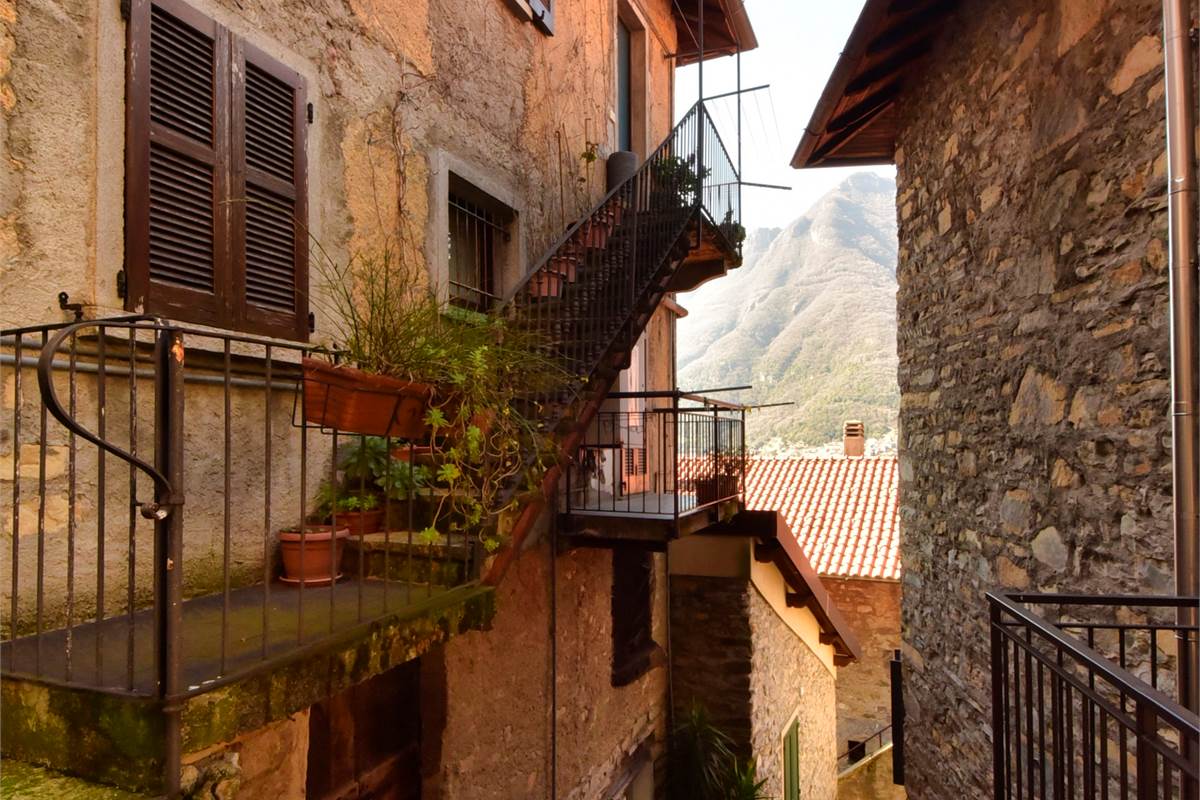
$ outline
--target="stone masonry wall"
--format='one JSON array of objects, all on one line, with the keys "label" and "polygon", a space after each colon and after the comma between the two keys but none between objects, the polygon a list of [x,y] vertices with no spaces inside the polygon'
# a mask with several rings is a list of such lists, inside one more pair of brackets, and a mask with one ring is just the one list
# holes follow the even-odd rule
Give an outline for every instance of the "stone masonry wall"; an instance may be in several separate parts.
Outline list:
[{"label": "stone masonry wall", "polygon": [[754,644],[749,615],[748,583],[743,579],[675,575],[671,577],[671,645],[673,701],[676,715],[684,713],[696,700],[707,710],[714,723],[734,740],[739,758],[751,756],[752,723],[751,718],[751,676]]},{"label": "stone masonry wall", "polygon": [[697,700],[707,709],[714,723],[732,738],[738,758],[754,758],[767,796],[782,797],[782,737],[793,718],[799,715],[801,796],[818,800],[832,800],[836,795],[836,689],[834,676],[746,580],[737,578],[678,576],[671,577],[672,658],[674,703],[679,714]]},{"label": "stone masonry wall", "polygon": [[[558,566],[556,672],[550,647],[549,560],[544,542],[519,557],[499,590],[497,614],[491,631],[469,633],[449,642],[441,652],[435,682],[444,682],[444,722],[422,719],[426,767],[422,797],[433,798],[590,800],[601,796],[638,745],[649,739],[652,758],[661,759],[665,751],[667,675],[661,659],[637,680],[618,689],[611,686],[612,642],[611,623],[612,551],[582,548],[559,555]],[[666,642],[665,573],[662,556],[655,556],[652,629],[656,643]],[[552,792],[549,775],[552,755],[551,688],[557,680],[557,792]]]},{"label": "stone masonry wall", "polygon": [[806,800],[834,800],[838,795],[836,774],[837,746],[837,688],[834,675],[778,615],[756,590],[748,591],[753,654],[751,675],[752,740],[758,779],[767,781],[763,791],[770,797],[783,797],[782,737],[794,716],[799,719],[799,760],[800,796]]},{"label": "stone masonry wall", "polygon": [[1160,3],[1155,0],[968,0],[950,21],[927,67],[905,94],[897,153],[899,226],[898,292],[904,643],[909,794],[919,800],[991,795],[987,610],[983,592],[996,587],[1087,592],[1161,593],[1171,589],[1168,349]]},{"label": "stone masonry wall", "polygon": [[900,619],[901,585],[897,581],[854,580],[825,577],[821,580],[859,641],[863,653],[857,661],[838,668],[837,683],[838,727],[837,736],[839,753],[846,751],[848,739],[865,740],[891,721],[891,697],[890,662],[896,649],[900,648]]}]

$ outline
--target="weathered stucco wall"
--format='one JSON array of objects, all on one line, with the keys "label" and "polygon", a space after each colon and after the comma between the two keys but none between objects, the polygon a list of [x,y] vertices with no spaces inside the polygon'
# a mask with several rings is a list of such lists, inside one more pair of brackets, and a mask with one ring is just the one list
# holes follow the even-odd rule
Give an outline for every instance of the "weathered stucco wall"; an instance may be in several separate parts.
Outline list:
[{"label": "weathered stucco wall", "polygon": [[[304,75],[315,114],[307,130],[309,229],[314,241],[310,274],[318,342],[337,335],[323,300],[321,262],[342,263],[392,247],[440,286],[446,281],[445,214],[447,171],[456,170],[516,209],[516,244],[502,270],[500,289],[510,288],[571,220],[604,192],[604,155],[616,148],[615,24],[619,13],[633,28],[647,72],[640,113],[643,154],[669,132],[675,27],[669,0],[563,0],[556,9],[556,35],[545,36],[498,0],[414,0],[399,4],[373,0],[301,2],[294,0],[189,0],[194,7]],[[93,317],[124,313],[116,282],[124,257],[125,26],[116,3],[35,0],[0,7],[0,291],[0,327],[64,321],[55,296],[64,290]],[[292,393],[281,389],[272,401],[272,519],[265,523],[265,410],[259,392],[237,389],[232,398],[231,561],[237,584],[262,575],[264,554],[274,551],[262,528],[295,524],[300,514],[299,434],[291,425]],[[219,388],[192,384],[187,392],[185,581],[191,594],[217,587],[223,558],[222,395]],[[12,458],[22,463],[20,528],[22,620],[33,611],[37,543],[37,413],[35,372],[22,371],[24,423],[19,446],[8,437],[14,403],[14,371],[0,366],[0,485],[3,552],[11,553]],[[68,528],[65,432],[51,420],[46,440],[51,444],[46,512],[45,607],[48,623],[65,617]],[[92,614],[98,544],[95,451],[84,446],[77,460],[75,619]],[[123,608],[129,505],[127,473],[110,457],[105,517],[106,611]],[[109,431],[120,445],[128,424],[128,391],[116,381],[109,385]],[[307,449],[309,496],[328,469],[327,441],[314,434]],[[149,524],[139,518],[136,539],[139,604],[149,586]],[[661,313],[654,324],[653,374],[658,378],[671,362]],[[141,453],[152,453],[148,381],[139,381]],[[95,381],[85,375],[79,380],[81,419],[94,426]],[[580,155],[594,142],[602,158],[589,166]],[[188,346],[219,351],[220,344],[192,336]],[[0,559],[0,585],[11,586],[8,559]]]},{"label": "weathered stucco wall", "polygon": [[861,656],[857,661],[839,668],[837,675],[838,735],[838,753],[846,752],[848,739],[865,740],[891,721],[890,662],[896,649],[900,648],[900,620],[901,586],[897,581],[863,580],[824,577],[822,582],[858,640],[861,648]]},{"label": "weathered stucco wall", "polygon": [[901,402],[901,492],[908,789],[913,798],[977,797],[991,794],[987,612],[983,592],[994,587],[1110,593],[1163,593],[1171,589],[1168,351],[1160,4],[1152,0],[995,3],[969,0],[948,26],[925,73],[904,99],[897,161],[900,248],[898,305]]},{"label": "weathered stucco wall", "polygon": [[779,616],[767,601],[752,588],[748,593],[749,621],[753,643],[753,658],[750,676],[752,739],[758,778],[766,781],[764,792],[771,797],[784,797],[782,745],[783,734],[794,717],[799,723],[799,763],[800,797],[814,800],[834,800],[837,796],[836,762],[837,758],[837,690],[835,676]]},{"label": "weathered stucco wall", "polygon": [[[601,797],[636,747],[648,740],[655,760],[665,753],[667,678],[662,658],[629,686],[611,687],[612,645],[611,611],[612,557],[608,550],[577,549],[559,556],[557,580],[557,663],[551,649],[550,563],[545,543],[526,552],[516,563],[500,589],[497,614],[491,631],[467,634],[449,643],[437,657],[423,659],[422,685],[443,686],[444,728],[427,714],[422,724],[427,767],[423,796],[431,798],[479,798],[550,797],[579,800]],[[655,642],[666,642],[666,599],[662,556],[654,556],[653,629]],[[550,791],[551,747],[557,747],[557,792]],[[552,740],[552,687],[557,690],[557,742]],[[438,674],[427,680],[430,668]]]}]

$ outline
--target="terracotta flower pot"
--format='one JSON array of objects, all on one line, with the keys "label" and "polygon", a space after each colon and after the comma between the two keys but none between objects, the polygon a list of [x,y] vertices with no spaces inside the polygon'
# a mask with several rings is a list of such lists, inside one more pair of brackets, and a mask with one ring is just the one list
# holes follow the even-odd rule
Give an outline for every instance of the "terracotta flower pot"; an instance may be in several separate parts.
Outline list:
[{"label": "terracotta flower pot", "polygon": [[341,576],[340,567],[342,540],[348,536],[348,530],[342,527],[336,531],[329,525],[308,524],[304,526],[303,545],[303,555],[301,555],[301,533],[299,529],[286,529],[280,532],[280,547],[284,573],[281,579],[284,583],[308,586],[318,586],[329,585]]},{"label": "terracotta flower pot", "polygon": [[384,512],[382,508],[377,508],[369,511],[349,512],[339,512],[334,515],[334,519],[339,529],[347,529],[352,536],[363,535],[378,532],[382,527]]},{"label": "terracotta flower pot", "polygon": [[390,452],[391,457],[395,460],[407,463],[410,459],[410,454],[414,463],[421,460],[424,457],[432,454],[432,447],[427,445],[409,447],[405,446],[393,447]]},{"label": "terracotta flower pot", "polygon": [[558,273],[566,282],[574,282],[577,277],[577,271],[580,261],[579,257],[571,254],[552,256],[546,269]]},{"label": "terracotta flower pot", "polygon": [[413,439],[423,438],[427,432],[424,418],[433,390],[429,385],[367,373],[350,367],[332,365],[317,359],[304,358],[302,362],[304,381],[305,418],[307,422],[345,432]]},{"label": "terracotta flower pot", "polygon": [[528,290],[534,297],[558,297],[561,292],[563,276],[554,270],[542,269],[533,275],[528,284]]},{"label": "terracotta flower pot", "polygon": [[606,246],[612,230],[611,221],[611,216],[602,212],[585,223],[579,231],[580,238],[585,247],[596,249],[602,249]]}]

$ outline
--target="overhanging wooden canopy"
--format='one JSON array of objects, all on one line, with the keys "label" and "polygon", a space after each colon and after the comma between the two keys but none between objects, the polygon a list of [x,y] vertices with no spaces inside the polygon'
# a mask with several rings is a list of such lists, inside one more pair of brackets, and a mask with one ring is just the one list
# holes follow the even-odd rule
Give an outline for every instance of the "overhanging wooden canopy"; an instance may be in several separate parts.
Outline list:
[{"label": "overhanging wooden canopy", "polygon": [[961,0],[868,0],[865,5],[807,126],[791,162],[794,168],[825,166],[855,166],[893,163],[898,120],[896,105],[906,82],[932,48],[937,35],[948,16],[959,6]]},{"label": "overhanging wooden canopy", "polygon": [[[706,60],[716,57],[731,55],[739,51],[745,52],[756,48],[758,43],[742,0],[702,0],[704,21],[704,56]],[[700,16],[700,0],[673,0],[678,41],[677,66],[699,62]]]}]

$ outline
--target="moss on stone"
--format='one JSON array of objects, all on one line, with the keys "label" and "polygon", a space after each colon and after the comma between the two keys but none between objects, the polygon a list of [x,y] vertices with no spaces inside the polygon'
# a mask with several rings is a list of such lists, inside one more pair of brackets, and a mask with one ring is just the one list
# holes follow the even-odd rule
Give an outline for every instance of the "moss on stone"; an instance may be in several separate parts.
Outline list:
[{"label": "moss on stone", "polygon": [[0,777],[0,797],[24,800],[140,800],[148,795],[134,794],[109,786],[89,782],[11,759],[6,759]]}]

